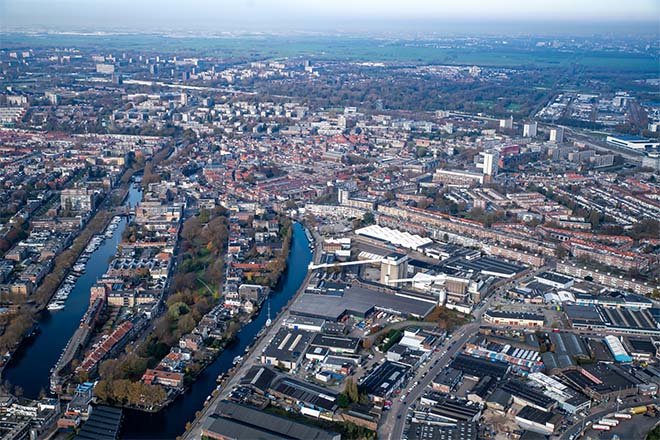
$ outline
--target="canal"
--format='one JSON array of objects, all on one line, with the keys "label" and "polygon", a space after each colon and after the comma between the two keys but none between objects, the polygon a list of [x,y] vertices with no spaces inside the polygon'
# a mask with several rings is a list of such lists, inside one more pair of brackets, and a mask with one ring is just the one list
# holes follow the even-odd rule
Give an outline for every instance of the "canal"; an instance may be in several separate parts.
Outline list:
[{"label": "canal", "polygon": [[[123,218],[110,239],[106,239],[98,249],[92,253],[87,263],[85,273],[76,280],[75,286],[66,301],[64,309],[57,311],[44,310],[39,321],[40,333],[23,344],[14,354],[10,362],[4,370],[3,379],[9,381],[12,385],[22,387],[25,397],[36,398],[42,390],[48,391],[50,371],[57,361],[62,351],[78,326],[82,317],[89,306],[90,289],[95,283],[106,271],[119,243],[127,222],[127,218]],[[125,203],[133,207],[142,199],[142,192],[139,185],[132,183]]]},{"label": "canal", "polygon": [[[237,338],[221,353],[215,361],[204,370],[188,391],[181,395],[168,407],[156,414],[151,414],[125,409],[121,439],[174,439],[185,431],[185,424],[195,418],[195,412],[202,409],[206,399],[216,387],[217,376],[231,369],[234,357],[244,354],[245,348],[252,343],[258,332],[263,328],[268,317],[266,302],[256,317],[238,332]],[[295,223],[290,254],[287,261],[288,265],[279,286],[273,290],[268,300],[273,318],[297,292],[307,273],[308,264],[312,261],[312,254],[303,227]]]}]

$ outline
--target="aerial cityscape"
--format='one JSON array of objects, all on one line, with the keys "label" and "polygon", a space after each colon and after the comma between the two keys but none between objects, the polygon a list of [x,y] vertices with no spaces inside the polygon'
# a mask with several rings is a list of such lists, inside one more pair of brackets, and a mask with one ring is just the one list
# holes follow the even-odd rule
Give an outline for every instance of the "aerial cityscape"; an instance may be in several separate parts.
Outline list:
[{"label": "aerial cityscape", "polygon": [[311,1],[0,0],[0,439],[115,440],[372,439],[393,440],[660,440],[660,4],[654,1],[475,1]]}]

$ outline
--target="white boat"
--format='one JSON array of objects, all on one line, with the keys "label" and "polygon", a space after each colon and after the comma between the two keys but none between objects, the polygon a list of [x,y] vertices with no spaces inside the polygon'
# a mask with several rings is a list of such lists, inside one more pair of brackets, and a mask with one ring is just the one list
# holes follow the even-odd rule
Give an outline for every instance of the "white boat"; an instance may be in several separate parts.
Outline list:
[{"label": "white boat", "polygon": [[52,302],[54,303],[50,303],[47,307],[47,309],[51,311],[60,310],[65,308],[64,304],[63,304],[59,302]]},{"label": "white boat", "polygon": [[241,362],[242,358],[242,356],[236,356],[233,360],[233,365],[235,365]]}]

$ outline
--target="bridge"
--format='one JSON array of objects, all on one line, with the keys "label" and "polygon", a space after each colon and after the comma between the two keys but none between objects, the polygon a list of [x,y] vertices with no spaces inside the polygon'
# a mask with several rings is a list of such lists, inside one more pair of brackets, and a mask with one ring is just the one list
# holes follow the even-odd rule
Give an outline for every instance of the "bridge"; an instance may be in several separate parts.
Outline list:
[{"label": "bridge", "polygon": [[377,259],[373,259],[353,261],[332,263],[314,264],[310,263],[308,267],[310,271],[311,270],[326,268],[341,267],[345,266],[360,265],[368,264],[381,263],[384,258],[379,258]]},{"label": "bridge", "polygon": [[444,281],[448,278],[446,274],[439,274],[441,275],[436,275],[414,278],[410,278],[390,280],[389,279],[388,283],[404,283],[409,282],[426,283],[430,283],[436,281]]}]

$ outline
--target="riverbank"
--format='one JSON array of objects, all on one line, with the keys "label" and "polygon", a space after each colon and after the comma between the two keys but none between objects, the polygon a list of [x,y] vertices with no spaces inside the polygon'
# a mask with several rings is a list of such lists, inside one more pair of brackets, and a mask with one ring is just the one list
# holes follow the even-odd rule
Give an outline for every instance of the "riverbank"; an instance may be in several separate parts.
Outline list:
[{"label": "riverbank", "polygon": [[[205,338],[201,343],[196,345],[193,361],[185,366],[185,374],[182,387],[174,387],[162,385],[166,391],[166,398],[159,404],[146,406],[125,404],[121,407],[145,412],[156,413],[167,407],[180,395],[192,387],[200,374],[221,355],[227,345],[232,342],[244,326],[252,322],[261,312],[267,298],[262,298],[254,304],[249,313],[242,309],[234,315],[222,300],[214,305],[213,309],[200,319],[198,323],[205,320],[220,323],[223,329],[222,334]],[[281,287],[283,273],[286,268],[289,257],[294,225],[287,219],[283,224],[280,234],[283,238],[283,255],[278,257],[283,259],[282,265],[283,269],[279,272],[277,282],[274,287],[277,289]],[[202,288],[198,290],[205,293],[213,293],[196,273],[197,278],[209,292]],[[197,252],[193,250],[204,243],[193,242],[191,251],[194,256]],[[199,329],[195,328],[189,335],[204,333]],[[144,347],[136,347],[133,352],[140,353]],[[210,214],[208,224],[213,222],[213,213]],[[186,272],[180,272],[176,276],[185,276]],[[216,259],[223,255],[226,259],[226,253],[215,256]],[[192,267],[197,266],[193,257]],[[260,331],[257,335],[258,338],[264,332]],[[172,302],[168,298],[168,305]],[[105,403],[116,404],[111,401]],[[207,245],[200,248],[206,249]],[[181,341],[184,335],[177,342]],[[179,372],[170,370],[170,372]]]},{"label": "riverbank", "polygon": [[[115,254],[117,246],[121,240],[121,233],[126,223],[126,219],[122,219],[119,225],[113,234],[112,238],[106,239],[87,261],[85,272],[76,281],[74,286],[66,301],[64,309],[56,311],[43,310],[39,315],[39,324],[42,331],[35,337],[24,341],[20,348],[16,350],[15,354],[3,373],[3,378],[16,386],[21,386],[26,397],[36,397],[43,391],[49,389],[50,369],[54,366],[68,341],[78,327],[80,320],[89,304],[90,288],[107,269],[111,257]],[[134,204],[142,197],[139,187],[129,185],[124,198],[126,203]]]},{"label": "riverbank", "polygon": [[321,241],[319,236],[314,233],[313,254],[310,249],[310,244],[306,230],[299,222],[294,225],[294,233],[292,248],[294,253],[305,253],[308,258],[303,266],[297,266],[288,265],[288,270],[296,270],[300,275],[300,281],[285,303],[278,309],[276,318],[272,320],[271,326],[257,339],[252,342],[251,348],[240,365],[234,369],[229,379],[219,392],[212,395],[190,425],[186,427],[186,431],[182,437],[191,440],[201,438],[201,426],[204,420],[214,413],[218,402],[227,397],[228,394],[250,368],[258,362],[255,354],[260,353],[282,325],[284,319],[289,316],[289,307],[304,293],[311,276],[308,266],[310,262],[319,263],[321,254]]},{"label": "riverbank", "polygon": [[[262,307],[251,321],[242,326],[233,340],[228,342],[225,348],[209,366],[199,374],[194,384],[166,408],[158,413],[153,414],[126,409],[121,438],[129,440],[138,439],[172,439],[182,434],[185,430],[187,421],[196,419],[196,413],[202,410],[207,399],[217,388],[216,379],[234,367],[233,362],[235,356],[244,356],[246,347],[251,346],[255,349],[255,336],[263,329],[268,318],[268,307]],[[312,258],[311,252],[301,224],[295,224],[291,249],[287,262],[287,268],[282,277],[282,281],[278,287],[272,291],[268,299],[271,311],[271,318],[282,310],[293,296],[298,292],[307,274],[307,267]]]},{"label": "riverbank", "polygon": [[[131,184],[127,182],[108,192],[94,214],[72,242],[69,248],[56,257],[52,268],[40,284],[33,296],[33,301],[26,312],[34,324],[39,327],[38,322],[42,320],[47,306],[55,294],[66,279],[72,272],[72,268],[83,252],[93,237],[106,229],[114,216],[111,200],[118,197],[122,202],[128,196]],[[0,376],[4,376],[4,370],[11,362],[17,352],[25,347],[31,338],[33,331],[31,330],[24,332],[22,336],[8,352],[0,366]]]}]

